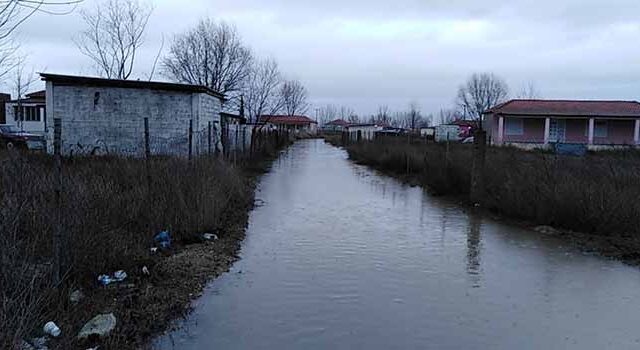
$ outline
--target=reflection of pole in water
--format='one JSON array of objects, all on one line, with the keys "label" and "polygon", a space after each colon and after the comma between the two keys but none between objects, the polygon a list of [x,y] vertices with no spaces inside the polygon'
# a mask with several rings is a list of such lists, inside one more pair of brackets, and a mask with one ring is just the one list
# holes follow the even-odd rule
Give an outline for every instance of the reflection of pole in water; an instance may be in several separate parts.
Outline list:
[{"label": "reflection of pole in water", "polygon": [[467,235],[467,274],[471,277],[474,287],[480,287],[481,254],[481,246],[482,242],[481,237],[481,227],[482,221],[480,216],[472,213],[468,218],[469,228]]}]

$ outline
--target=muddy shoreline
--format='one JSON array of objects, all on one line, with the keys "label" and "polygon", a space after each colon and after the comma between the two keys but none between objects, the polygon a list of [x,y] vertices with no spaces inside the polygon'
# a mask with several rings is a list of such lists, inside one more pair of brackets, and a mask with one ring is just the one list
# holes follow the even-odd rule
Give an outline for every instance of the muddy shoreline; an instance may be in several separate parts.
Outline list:
[{"label": "muddy shoreline", "polygon": [[[508,223],[536,231],[545,231],[538,234],[551,235],[559,238],[574,247],[584,252],[619,261],[632,266],[640,266],[640,239],[616,235],[607,236],[578,232],[558,227],[542,226],[543,224],[517,218],[509,217],[498,211],[473,206],[464,195],[440,195],[431,191],[423,185],[419,175],[415,174],[402,174],[354,160],[349,156],[350,161],[360,165],[368,167],[388,176],[394,177],[402,182],[415,187],[421,187],[432,195],[454,202],[471,212],[488,217],[494,220]],[[341,148],[347,149],[325,138],[325,142]]]}]

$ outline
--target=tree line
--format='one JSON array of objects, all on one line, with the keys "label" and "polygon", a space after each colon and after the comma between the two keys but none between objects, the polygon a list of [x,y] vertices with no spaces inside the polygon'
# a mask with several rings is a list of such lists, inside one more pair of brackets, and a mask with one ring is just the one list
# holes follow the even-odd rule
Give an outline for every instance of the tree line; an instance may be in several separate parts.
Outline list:
[{"label": "tree line", "polygon": [[[386,105],[381,105],[374,114],[367,116],[358,115],[353,109],[345,106],[327,105],[315,110],[322,125],[331,121],[341,119],[353,124],[364,123],[372,123],[394,127],[414,130],[424,127],[448,123],[458,120],[478,121],[481,125],[482,113],[490,108],[507,101],[510,97],[509,87],[505,80],[493,73],[473,73],[463,84],[459,86],[456,97],[452,106],[440,109],[436,114],[424,114],[416,102],[411,102],[405,110],[393,111]],[[533,82],[526,83],[515,97],[521,99],[535,99],[540,98],[540,94]]]},{"label": "tree line", "polygon": [[[241,103],[249,121],[256,121],[259,116],[275,114],[300,115],[309,111],[308,90],[299,80],[286,77],[274,59],[258,57],[249,46],[244,43],[235,26],[203,17],[192,29],[174,35],[169,43],[168,51],[164,53],[164,38],[147,78],[152,81],[157,70],[166,79],[180,83],[205,86],[225,95],[228,100],[224,107],[232,112],[239,110]],[[127,80],[132,78],[139,60],[140,51],[145,42],[148,24],[154,9],[150,2],[139,0],[106,0],[95,3],[92,7],[79,11],[85,28],[72,39],[80,52],[92,61],[98,75],[105,78]],[[22,97],[36,79],[33,72],[25,74],[25,57],[18,54],[19,47],[13,39],[15,30],[36,13],[44,13],[54,15],[67,15],[74,11],[85,0],[9,0],[0,2],[0,80],[13,71],[15,75],[14,84],[18,97]]]},{"label": "tree line", "polygon": [[[163,77],[174,82],[206,86],[225,95],[229,101],[225,107],[235,112],[242,104],[249,121],[257,121],[259,116],[276,114],[297,115],[308,113],[310,108],[308,90],[299,80],[287,78],[273,58],[258,57],[249,46],[245,44],[235,26],[204,17],[193,28],[174,35],[170,40],[167,52],[163,52],[165,44],[164,37],[148,76],[149,80],[153,79],[157,69]],[[148,23],[153,13],[153,5],[143,0],[105,0],[79,12],[86,27],[73,39],[78,49],[92,61],[99,75],[111,79],[130,79],[135,70],[140,51],[145,41]],[[392,111],[385,105],[380,106],[376,113],[367,116],[359,115],[349,106],[326,105],[315,109],[316,115],[322,125],[337,118],[353,123],[376,123],[410,129],[445,123],[458,119],[481,121],[482,112],[509,99],[509,87],[503,79],[492,73],[474,73],[458,90],[454,105],[440,110],[436,115],[423,113],[415,101],[402,110]],[[24,73],[24,58],[16,55],[18,47],[11,38],[15,29],[35,13],[43,12],[55,15],[65,15],[73,11],[83,0],[11,0],[0,3],[0,79],[10,72],[15,72],[14,85],[19,96],[23,95],[35,79]],[[523,98],[539,98],[539,94],[533,83],[528,83],[516,97]]]},{"label": "tree line", "polygon": [[[153,78],[158,62],[161,75],[174,82],[205,86],[225,95],[228,100],[226,108],[232,110],[239,110],[241,103],[249,121],[256,121],[262,115],[282,114],[291,115],[305,114],[309,108],[307,88],[298,80],[286,78],[275,59],[257,57],[251,48],[244,43],[235,26],[225,22],[218,22],[208,18],[203,18],[191,29],[174,35],[169,44],[168,53],[162,54],[163,46],[159,50],[148,80]],[[130,78],[134,69],[139,50],[144,42],[148,22],[153,12],[153,7],[148,3],[137,0],[107,0],[91,9],[80,11],[85,24],[85,30],[74,40],[80,51],[93,61],[99,74],[107,78],[125,80]]]}]

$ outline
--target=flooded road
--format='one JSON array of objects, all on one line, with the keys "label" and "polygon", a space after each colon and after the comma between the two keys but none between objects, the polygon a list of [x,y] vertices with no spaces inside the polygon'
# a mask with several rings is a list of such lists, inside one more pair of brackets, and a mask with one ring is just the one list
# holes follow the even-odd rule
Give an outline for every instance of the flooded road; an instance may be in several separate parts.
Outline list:
[{"label": "flooded road", "polygon": [[157,349],[545,349],[640,349],[640,270],[566,247],[557,239],[474,215],[446,200],[431,197],[419,188],[413,188],[361,166],[350,163],[345,152],[317,140],[297,142],[274,163],[273,170],[262,178],[256,197],[264,203],[252,212],[240,260],[229,273],[215,281],[195,305],[195,310],[180,330],[157,340]]}]

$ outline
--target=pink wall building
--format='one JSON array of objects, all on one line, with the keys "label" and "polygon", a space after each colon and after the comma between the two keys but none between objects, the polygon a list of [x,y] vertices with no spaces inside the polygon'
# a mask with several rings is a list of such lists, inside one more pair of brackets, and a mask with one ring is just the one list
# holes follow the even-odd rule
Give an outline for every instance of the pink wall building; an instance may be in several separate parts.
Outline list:
[{"label": "pink wall building", "polygon": [[640,103],[633,101],[580,101],[558,100],[512,100],[489,109],[484,115],[491,143],[495,145],[512,145],[526,147],[542,147],[554,143],[568,143],[589,145],[595,148],[606,146],[640,146]]}]

